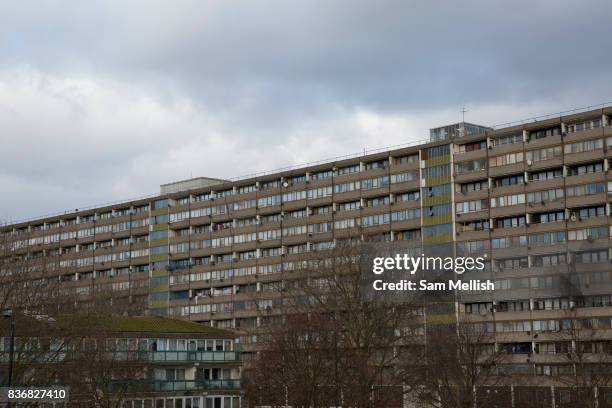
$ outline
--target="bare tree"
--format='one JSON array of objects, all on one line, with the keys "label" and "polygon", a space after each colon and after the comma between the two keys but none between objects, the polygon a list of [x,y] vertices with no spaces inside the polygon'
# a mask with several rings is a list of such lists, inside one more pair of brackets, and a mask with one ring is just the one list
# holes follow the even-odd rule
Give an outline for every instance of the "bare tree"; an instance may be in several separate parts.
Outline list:
[{"label": "bare tree", "polygon": [[[380,296],[374,298],[364,281],[360,268],[360,258],[366,250],[358,244],[339,244],[334,249],[309,254],[295,263],[291,277],[278,283],[277,296],[281,298],[283,323],[266,327],[257,345],[262,349],[247,373],[258,379],[255,387],[247,388],[247,397],[258,402],[264,392],[275,403],[284,402],[287,393],[289,405],[318,406],[326,405],[360,407],[401,406],[406,367],[409,354],[404,350],[415,346],[422,323],[418,305],[406,301],[400,302]],[[271,370],[270,364],[278,369]]]},{"label": "bare tree", "polygon": [[581,318],[574,308],[567,310],[563,318],[558,322],[559,329],[554,336],[555,342],[559,349],[560,359],[556,359],[556,364],[550,364],[551,369],[557,369],[548,374],[556,381],[559,394],[557,398],[560,407],[592,408],[601,407],[602,390],[612,386],[612,343],[602,335],[598,326],[600,322],[606,322],[605,328],[609,328],[609,319],[603,319],[588,317]]},{"label": "bare tree", "polygon": [[486,330],[486,325],[464,321],[428,324],[426,334],[426,347],[422,360],[422,370],[410,370],[413,387],[413,398],[425,406],[440,408],[472,408],[476,405],[480,408],[497,407],[509,397],[503,393],[497,392],[502,384],[501,377],[496,374],[496,364],[503,362],[503,355],[494,348],[493,334]]}]

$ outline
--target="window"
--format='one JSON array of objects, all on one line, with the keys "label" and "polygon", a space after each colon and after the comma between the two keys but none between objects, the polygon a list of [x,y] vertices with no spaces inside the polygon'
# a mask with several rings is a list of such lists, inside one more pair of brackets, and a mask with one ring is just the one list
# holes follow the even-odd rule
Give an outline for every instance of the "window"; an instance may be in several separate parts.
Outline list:
[{"label": "window", "polygon": [[486,159],[482,159],[480,160],[476,160],[472,161],[462,162],[455,164],[455,170],[457,174],[467,173],[476,171],[480,171],[486,169]]},{"label": "window", "polygon": [[456,203],[456,213],[460,214],[465,213],[474,212],[484,210],[488,208],[488,200],[476,200],[474,201],[470,201],[466,202]]},{"label": "window", "polygon": [[309,224],[308,227],[308,233],[313,234],[320,234],[326,232],[330,232],[332,229],[332,223],[330,222],[321,222],[323,223],[315,224]]},{"label": "window", "polygon": [[545,246],[558,244],[566,241],[566,235],[564,231],[557,232],[548,232],[539,234],[535,234],[529,235],[529,245],[534,246]]},{"label": "window", "polygon": [[423,232],[422,232],[424,237],[441,236],[445,235],[452,234],[452,224],[439,224],[441,225],[425,226],[423,228]]},{"label": "window", "polygon": [[579,122],[567,125],[567,132],[570,133],[587,130],[591,129],[600,128],[602,124],[601,118],[596,118],[596,119]]},{"label": "window", "polygon": [[491,140],[493,146],[499,146],[509,144],[522,143],[523,141],[523,137],[522,133],[519,133],[515,134],[498,137]]},{"label": "window", "polygon": [[444,145],[435,147],[428,148],[422,151],[422,159],[425,160],[437,158],[439,158],[450,155],[450,145],[446,144],[448,145]]},{"label": "window", "polygon": [[332,194],[332,186],[326,186],[328,187],[324,187],[312,189],[308,190],[307,195],[308,199],[314,199],[329,196]]},{"label": "window", "polygon": [[480,142],[475,142],[462,145],[459,146],[459,153],[462,153],[486,149],[486,141],[478,141]]},{"label": "window", "polygon": [[390,199],[388,195],[380,197],[370,198],[366,200],[366,207],[375,207],[389,204]]},{"label": "window", "polygon": [[527,161],[535,162],[545,160],[549,160],[555,158],[561,157],[562,153],[561,146],[552,147],[536,150],[528,151],[526,155]]},{"label": "window", "polygon": [[[585,264],[592,263],[607,262],[609,259],[609,254],[608,250],[599,250],[597,251],[591,251],[576,253],[575,256],[575,262]],[[602,282],[608,281],[608,277],[607,274],[605,278],[600,277],[595,280]],[[603,273],[608,274],[608,271]]]},{"label": "window", "polygon": [[439,205],[436,205],[428,207],[427,212],[426,214],[430,217],[447,215],[451,214],[452,207],[451,204],[443,204]]},{"label": "window", "polygon": [[457,242],[457,249],[459,253],[467,254],[472,253],[476,253],[491,249],[491,242],[488,240],[479,240],[481,241]]},{"label": "window", "polygon": [[587,184],[575,186],[567,187],[566,189],[566,193],[568,197],[577,197],[581,196],[592,195],[605,192],[605,183],[590,183],[592,184]]},{"label": "window", "polygon": [[150,239],[151,241],[156,240],[166,239],[168,236],[168,230],[160,230],[158,231],[152,231],[150,234]]},{"label": "window", "polygon": [[582,240],[591,239],[607,238],[609,234],[607,227],[594,227],[590,228],[587,228],[575,230],[568,231],[568,241],[578,241]]},{"label": "window", "polygon": [[594,163],[576,166],[574,166],[569,168],[569,176],[574,176],[599,172],[603,172],[603,165],[602,161],[597,163]]},{"label": "window", "polygon": [[228,190],[224,190],[215,192],[215,197],[217,198],[221,198],[233,196],[233,189],[226,189]]},{"label": "window", "polygon": [[495,179],[494,183],[495,187],[504,187],[514,185],[524,184],[524,177],[521,173],[521,175],[516,175],[500,178]]},{"label": "window", "polygon": [[527,193],[527,202],[529,203],[550,202],[564,197],[563,189],[553,189],[547,190]]},{"label": "window", "polygon": [[517,269],[522,268],[528,268],[528,257],[520,257],[518,258],[498,259],[493,262],[495,262],[496,272],[500,272]]},{"label": "window", "polygon": [[490,302],[485,302],[481,303],[473,303],[465,304],[465,313],[472,314],[484,314],[489,312],[494,309],[493,308],[493,304]]},{"label": "window", "polygon": [[403,156],[395,158],[395,164],[399,165],[403,165],[413,163],[415,163],[419,161],[419,154],[410,154],[412,155]]},{"label": "window", "polygon": [[395,222],[396,221],[401,221],[411,219],[420,218],[420,209],[410,209],[412,210],[407,210],[392,212],[391,215],[391,220]]},{"label": "window", "polygon": [[334,192],[337,193],[342,193],[357,190],[360,188],[360,183],[359,181],[356,181],[347,183],[340,184],[336,184],[334,187]]},{"label": "window", "polygon": [[238,187],[237,192],[239,194],[244,194],[253,192],[257,191],[257,186],[254,184],[251,185],[243,186]]},{"label": "window", "polygon": [[515,300],[513,301],[503,301],[498,303],[497,308],[497,312],[509,312],[530,311],[530,300]]},{"label": "window", "polygon": [[552,170],[549,170],[531,173],[529,173],[528,177],[529,181],[540,181],[551,180],[557,178],[563,177],[563,170],[561,169],[556,169]]},{"label": "window", "polygon": [[574,153],[578,153],[592,151],[603,148],[603,141],[604,140],[600,139],[593,140],[583,141],[565,145],[565,150],[564,148],[566,154]]},{"label": "window", "polygon": [[390,218],[388,213],[384,213],[386,214],[381,214],[369,216],[362,217],[361,225],[366,227],[370,226],[389,224],[389,219]]},{"label": "window", "polygon": [[516,217],[512,217],[497,219],[495,221],[495,227],[498,228],[515,228],[525,226],[526,222],[525,216],[520,216]]},{"label": "window", "polygon": [[333,171],[331,170],[325,170],[327,171],[316,172],[311,174],[311,175],[312,180],[321,180],[329,178],[331,178],[333,174]]},{"label": "window", "polygon": [[396,198],[397,201],[418,201],[420,198],[420,192],[418,191],[413,191],[415,192],[402,193],[397,195]]},{"label": "window", "polygon": [[365,170],[380,169],[385,169],[387,168],[389,163],[387,159],[383,159],[385,160],[381,160],[372,162],[365,163]]},{"label": "window", "polygon": [[461,226],[460,231],[464,232],[471,231],[479,231],[488,230],[489,228],[489,221],[487,220],[476,220],[478,221],[473,221],[462,223],[459,225]]},{"label": "window", "polygon": [[289,180],[290,184],[294,184],[303,183],[306,181],[306,175],[304,174],[305,175],[301,175],[290,177]]},{"label": "window", "polygon": [[279,188],[280,186],[280,180],[272,180],[270,181],[265,181],[261,182],[261,189],[263,190],[275,188]]},{"label": "window", "polygon": [[414,171],[412,172],[408,172],[396,174],[391,175],[391,179],[390,179],[392,184],[399,183],[407,182],[417,180],[419,179],[419,175],[418,171]]},{"label": "window", "polygon": [[548,267],[566,264],[566,253],[556,254],[536,256],[533,259],[533,265],[537,267]]},{"label": "window", "polygon": [[539,139],[547,137],[556,136],[561,134],[561,130],[560,127],[555,127],[551,128],[543,129],[531,131],[529,134],[530,139]]},{"label": "window", "polygon": [[356,173],[360,171],[360,165],[358,164],[355,165],[343,167],[337,169],[337,175],[342,175],[347,174]]},{"label": "window", "polygon": [[518,152],[516,153],[510,153],[503,155],[489,158],[489,166],[492,167],[515,164],[523,162],[523,152]]},{"label": "window", "polygon": [[584,220],[589,218],[600,217],[605,216],[606,208],[605,206],[599,206],[595,207],[591,207],[583,208],[576,210],[573,214],[580,220]]},{"label": "window", "polygon": [[525,194],[518,194],[514,195],[510,195],[491,198],[491,208],[523,204],[525,203]]},{"label": "window", "polygon": [[153,203],[153,209],[157,209],[166,208],[168,207],[168,200],[166,199],[162,199],[164,200],[158,200]]},{"label": "window", "polygon": [[433,186],[427,187],[422,189],[422,193],[424,197],[428,197],[449,196],[451,193],[451,185],[449,184],[444,184],[442,185]]},{"label": "window", "polygon": [[543,213],[534,215],[535,219],[535,222],[543,223],[547,223],[563,221],[565,220],[565,212],[563,211],[554,211],[556,212]]},{"label": "window", "polygon": [[344,219],[335,221],[334,224],[334,228],[339,230],[340,229],[354,228],[355,227],[359,225],[359,223],[360,219],[348,218],[350,219]]},{"label": "window", "polygon": [[361,188],[365,190],[385,187],[389,185],[389,176],[385,176],[381,177],[375,178],[370,179],[362,180],[361,184]]},{"label": "window", "polygon": [[479,181],[475,182],[467,183],[460,185],[460,191],[465,194],[467,193],[484,190],[488,188],[488,182],[486,181]]},{"label": "window", "polygon": [[491,240],[491,247],[494,249],[499,249],[515,247],[523,246],[527,246],[527,236],[514,236],[512,237],[496,238]]},{"label": "window", "polygon": [[423,178],[427,179],[435,177],[450,177],[450,165],[446,164],[442,165],[434,166],[422,169]]},{"label": "window", "polygon": [[347,202],[338,204],[338,210],[341,211],[349,211],[356,210],[360,208],[360,201],[353,201],[351,202]]},{"label": "window", "polygon": [[416,229],[414,230],[400,231],[396,233],[395,240],[401,241],[420,240],[421,238],[421,231],[420,229]]}]

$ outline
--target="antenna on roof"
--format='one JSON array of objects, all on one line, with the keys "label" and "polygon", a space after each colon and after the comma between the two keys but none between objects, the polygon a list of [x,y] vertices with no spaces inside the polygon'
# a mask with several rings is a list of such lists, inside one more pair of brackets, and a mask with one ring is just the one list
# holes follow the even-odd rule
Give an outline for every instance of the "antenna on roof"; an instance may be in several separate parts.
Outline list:
[{"label": "antenna on roof", "polygon": [[465,122],[465,113],[470,111],[469,110],[468,108],[467,110],[465,104],[462,108],[461,112],[462,114],[462,122]]}]

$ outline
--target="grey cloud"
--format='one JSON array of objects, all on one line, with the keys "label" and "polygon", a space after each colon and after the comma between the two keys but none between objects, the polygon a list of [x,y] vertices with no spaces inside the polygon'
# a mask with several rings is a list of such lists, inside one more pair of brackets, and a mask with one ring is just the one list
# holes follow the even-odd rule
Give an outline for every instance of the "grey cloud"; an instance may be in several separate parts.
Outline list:
[{"label": "grey cloud", "polygon": [[[610,47],[612,3],[605,1],[439,1],[248,1],[240,2],[188,1],[116,1],[102,2],[22,2],[0,5],[0,133],[4,146],[0,154],[0,186],[12,199],[0,205],[0,217],[34,215],[51,207],[74,207],[73,201],[87,203],[153,192],[159,183],[193,175],[227,176],[307,161],[334,155],[426,137],[428,127],[457,120],[460,105],[470,105],[469,120],[491,124],[612,99],[609,81],[612,58]],[[53,200],[25,207],[27,190],[16,185],[46,185]]]}]

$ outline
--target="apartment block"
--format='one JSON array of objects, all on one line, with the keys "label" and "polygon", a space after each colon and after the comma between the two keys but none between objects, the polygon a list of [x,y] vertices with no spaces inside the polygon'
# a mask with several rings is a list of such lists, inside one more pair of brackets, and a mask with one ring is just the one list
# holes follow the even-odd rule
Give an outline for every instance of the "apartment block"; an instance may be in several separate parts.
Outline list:
[{"label": "apartment block", "polygon": [[[596,348],[607,347],[612,337],[611,237],[612,173],[608,173],[612,156],[612,106],[490,128],[464,122],[431,130],[428,141],[331,161],[324,161],[292,169],[229,180],[201,178],[163,185],[160,194],[153,197],[2,226],[2,257],[15,260],[32,277],[53,275],[68,289],[85,298],[100,288],[111,289],[113,296],[144,300],[146,314],[184,318],[219,328],[247,331],[280,314],[283,299],[275,295],[272,286],[294,271],[304,253],[329,250],[341,239],[411,241],[420,246],[446,245],[458,255],[487,256],[487,268],[469,277],[494,280],[495,292],[462,294],[455,303],[459,315],[480,322],[497,335],[493,348],[506,350],[516,361],[500,367],[501,372],[545,378],[573,368],[558,357],[567,347],[553,338],[571,313],[599,330],[602,340],[585,346]],[[542,398],[568,399],[549,390]],[[245,335],[240,341],[245,345],[254,339]]]},{"label": "apartment block", "polygon": [[[15,365],[13,386],[23,385],[20,381],[21,376],[47,379],[48,366],[63,367],[56,380],[66,388],[70,404],[34,404],[30,402],[28,406],[50,406],[90,407],[97,405],[94,401],[95,389],[106,392],[109,403],[120,397],[124,408],[240,408],[243,404],[240,388],[241,352],[235,345],[235,333],[181,320],[157,317],[135,317],[111,316],[93,329],[83,322],[83,331],[76,325],[70,327],[71,337],[57,338],[53,326],[67,326],[65,322],[39,315],[17,315],[14,322],[15,332],[13,359],[11,359],[9,330],[7,319],[0,320],[0,371],[5,379],[9,364]],[[72,384],[71,371],[84,380]],[[84,384],[92,384],[97,388],[89,389]],[[12,406],[26,406],[14,402]],[[1,402],[0,406],[11,406]],[[37,375],[37,369],[43,374]]]}]

